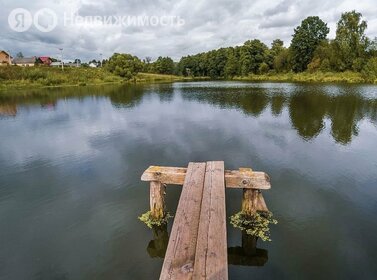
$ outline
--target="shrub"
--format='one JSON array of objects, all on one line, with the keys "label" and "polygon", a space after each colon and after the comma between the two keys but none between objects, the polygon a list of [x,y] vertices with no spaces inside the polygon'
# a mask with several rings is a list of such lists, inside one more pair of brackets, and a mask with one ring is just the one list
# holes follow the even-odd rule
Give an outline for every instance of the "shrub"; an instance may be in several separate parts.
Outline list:
[{"label": "shrub", "polygon": [[370,59],[369,59],[365,66],[363,67],[362,71],[362,75],[365,80],[369,82],[375,82],[375,81],[377,78],[377,58],[375,57]]},{"label": "shrub", "polygon": [[264,62],[262,62],[259,67],[259,73],[262,74],[266,74],[269,70],[269,66]]},{"label": "shrub", "polygon": [[241,211],[230,217],[230,223],[236,228],[247,231],[245,232],[252,236],[261,238],[264,241],[271,241],[270,237],[270,233],[269,224],[277,224],[277,220],[272,218],[272,213],[268,211],[258,211],[251,217],[247,215],[242,211]]},{"label": "shrub", "polygon": [[141,215],[138,219],[143,222],[147,225],[147,227],[151,228],[155,226],[160,226],[167,223],[169,219],[173,217],[168,211],[162,219],[156,219],[151,216],[151,211],[147,211],[147,212]]}]

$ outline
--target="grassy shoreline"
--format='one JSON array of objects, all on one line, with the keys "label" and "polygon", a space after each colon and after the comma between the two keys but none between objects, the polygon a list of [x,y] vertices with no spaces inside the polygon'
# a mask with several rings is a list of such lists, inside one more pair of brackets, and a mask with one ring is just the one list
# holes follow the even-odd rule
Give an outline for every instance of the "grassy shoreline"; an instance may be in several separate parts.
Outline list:
[{"label": "grassy shoreline", "polygon": [[[190,77],[186,77],[171,75],[144,73],[137,74],[133,79],[129,80],[120,77],[100,68],[65,68],[63,72],[60,68],[34,67],[27,68],[15,67],[0,67],[0,94],[10,90],[27,89],[52,88],[82,86],[88,86],[112,84],[135,83],[158,83],[182,81],[187,81],[198,80]],[[197,79],[202,81],[202,78]]]},{"label": "grassy shoreline", "polygon": [[291,72],[287,73],[271,74],[251,75],[244,77],[235,77],[231,80],[243,81],[247,81],[274,82],[291,82],[320,83],[339,83],[362,84],[377,84],[377,79],[372,82],[364,78],[361,73],[346,71],[348,72],[320,72],[308,73],[310,72],[295,73]]},{"label": "grassy shoreline", "polygon": [[[0,67],[0,94],[6,94],[6,92],[24,89],[53,88],[81,86],[91,86],[112,84],[135,83],[167,83],[183,81],[195,81],[212,80],[208,77],[187,77],[172,75],[145,73],[139,73],[133,79],[129,80],[124,79],[100,68],[68,68],[63,71],[57,68],[37,67],[28,68],[12,67]],[[260,82],[281,82],[334,83],[377,84],[377,79],[372,82],[365,79],[360,73],[354,72],[345,72],[341,73],[327,72],[319,72],[311,73],[307,72],[297,73],[288,72],[290,73],[271,74],[273,73],[257,75],[252,74],[248,76],[238,77],[234,77],[230,79],[219,79],[222,80]]]}]

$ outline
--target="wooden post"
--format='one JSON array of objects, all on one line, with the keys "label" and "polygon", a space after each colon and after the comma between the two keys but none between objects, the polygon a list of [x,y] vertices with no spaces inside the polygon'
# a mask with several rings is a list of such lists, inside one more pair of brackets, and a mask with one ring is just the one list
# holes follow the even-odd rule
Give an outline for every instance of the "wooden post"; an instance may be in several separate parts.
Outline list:
[{"label": "wooden post", "polygon": [[[247,188],[243,188],[242,209],[243,212],[248,216],[253,216],[255,213],[257,209],[258,199],[259,190]],[[252,176],[252,169],[250,168],[239,168],[240,175],[241,174],[245,176]],[[241,183],[245,185],[247,184],[246,180],[245,182]]]},{"label": "wooden post", "polygon": [[159,220],[164,218],[166,213],[165,212],[165,199],[164,201],[165,191],[166,188],[161,182],[157,181],[151,181],[150,184],[150,205],[151,215],[153,219]]},{"label": "wooden post", "polygon": [[259,190],[249,189],[243,189],[242,207],[242,211],[248,216],[253,216],[257,210],[257,209]]}]

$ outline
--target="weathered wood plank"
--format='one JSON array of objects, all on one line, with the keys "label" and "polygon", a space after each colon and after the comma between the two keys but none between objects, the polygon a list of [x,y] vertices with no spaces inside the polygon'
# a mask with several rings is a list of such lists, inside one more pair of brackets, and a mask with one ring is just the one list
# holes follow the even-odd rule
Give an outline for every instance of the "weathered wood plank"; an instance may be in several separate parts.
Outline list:
[{"label": "weathered wood plank", "polygon": [[153,218],[158,219],[162,219],[165,215],[165,199],[164,201],[165,193],[165,187],[161,182],[157,181],[151,181],[150,184],[150,204],[151,214]]},{"label": "weathered wood plank", "polygon": [[[271,189],[270,179],[268,175],[264,172],[252,171],[247,168],[242,168],[239,170],[225,170],[225,184],[227,188],[238,188],[261,189]],[[186,168],[169,167],[155,166],[150,166],[143,174],[141,178],[142,181],[159,181],[165,184],[182,185],[184,182],[187,170]]]},{"label": "weathered wood plank", "polygon": [[160,279],[191,279],[193,271],[197,238],[203,190],[206,164],[204,163],[189,163],[184,182],[183,187],[175,217],[164,262],[163,265]]},{"label": "weathered wood plank", "polygon": [[202,202],[198,235],[196,250],[193,279],[228,279],[227,248],[226,225],[225,193],[224,170],[224,161],[214,161],[212,162],[207,162],[206,169]]}]

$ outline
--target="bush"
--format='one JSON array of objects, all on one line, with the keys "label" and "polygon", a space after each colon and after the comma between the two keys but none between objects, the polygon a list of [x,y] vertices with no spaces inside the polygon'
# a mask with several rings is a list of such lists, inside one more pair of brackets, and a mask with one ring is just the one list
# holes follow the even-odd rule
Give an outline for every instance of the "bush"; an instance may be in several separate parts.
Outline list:
[{"label": "bush", "polygon": [[365,80],[369,82],[375,82],[377,78],[377,58],[375,57],[370,59],[369,59],[365,66],[363,67],[362,71],[362,75]]},{"label": "bush", "polygon": [[143,222],[147,225],[147,227],[151,228],[155,226],[160,226],[167,223],[169,218],[170,218],[174,217],[168,213],[166,213],[164,217],[161,219],[156,219],[151,216],[151,211],[147,211],[147,212],[141,215],[138,219]]},{"label": "bush", "polygon": [[230,219],[230,223],[235,227],[246,231],[246,233],[252,236],[261,238],[264,241],[271,241],[270,237],[270,233],[269,224],[277,224],[277,220],[272,218],[272,213],[267,211],[258,211],[251,217],[247,216],[244,212],[241,211],[233,215]]},{"label": "bush", "polygon": [[362,71],[363,67],[364,66],[366,61],[364,59],[360,58],[356,58],[353,62],[352,67],[353,71],[360,72]]},{"label": "bush", "polygon": [[142,70],[142,63],[139,58],[136,57],[129,54],[123,54],[115,53],[109,60],[106,64],[106,69],[112,73],[119,76],[124,78],[129,79],[133,78],[138,72]]},{"label": "bush", "polygon": [[262,62],[259,67],[259,73],[262,74],[266,74],[269,70],[269,66],[264,62]]},{"label": "bush", "polygon": [[319,70],[321,65],[321,59],[319,58],[315,58],[308,64],[307,68],[310,73],[313,73]]}]

